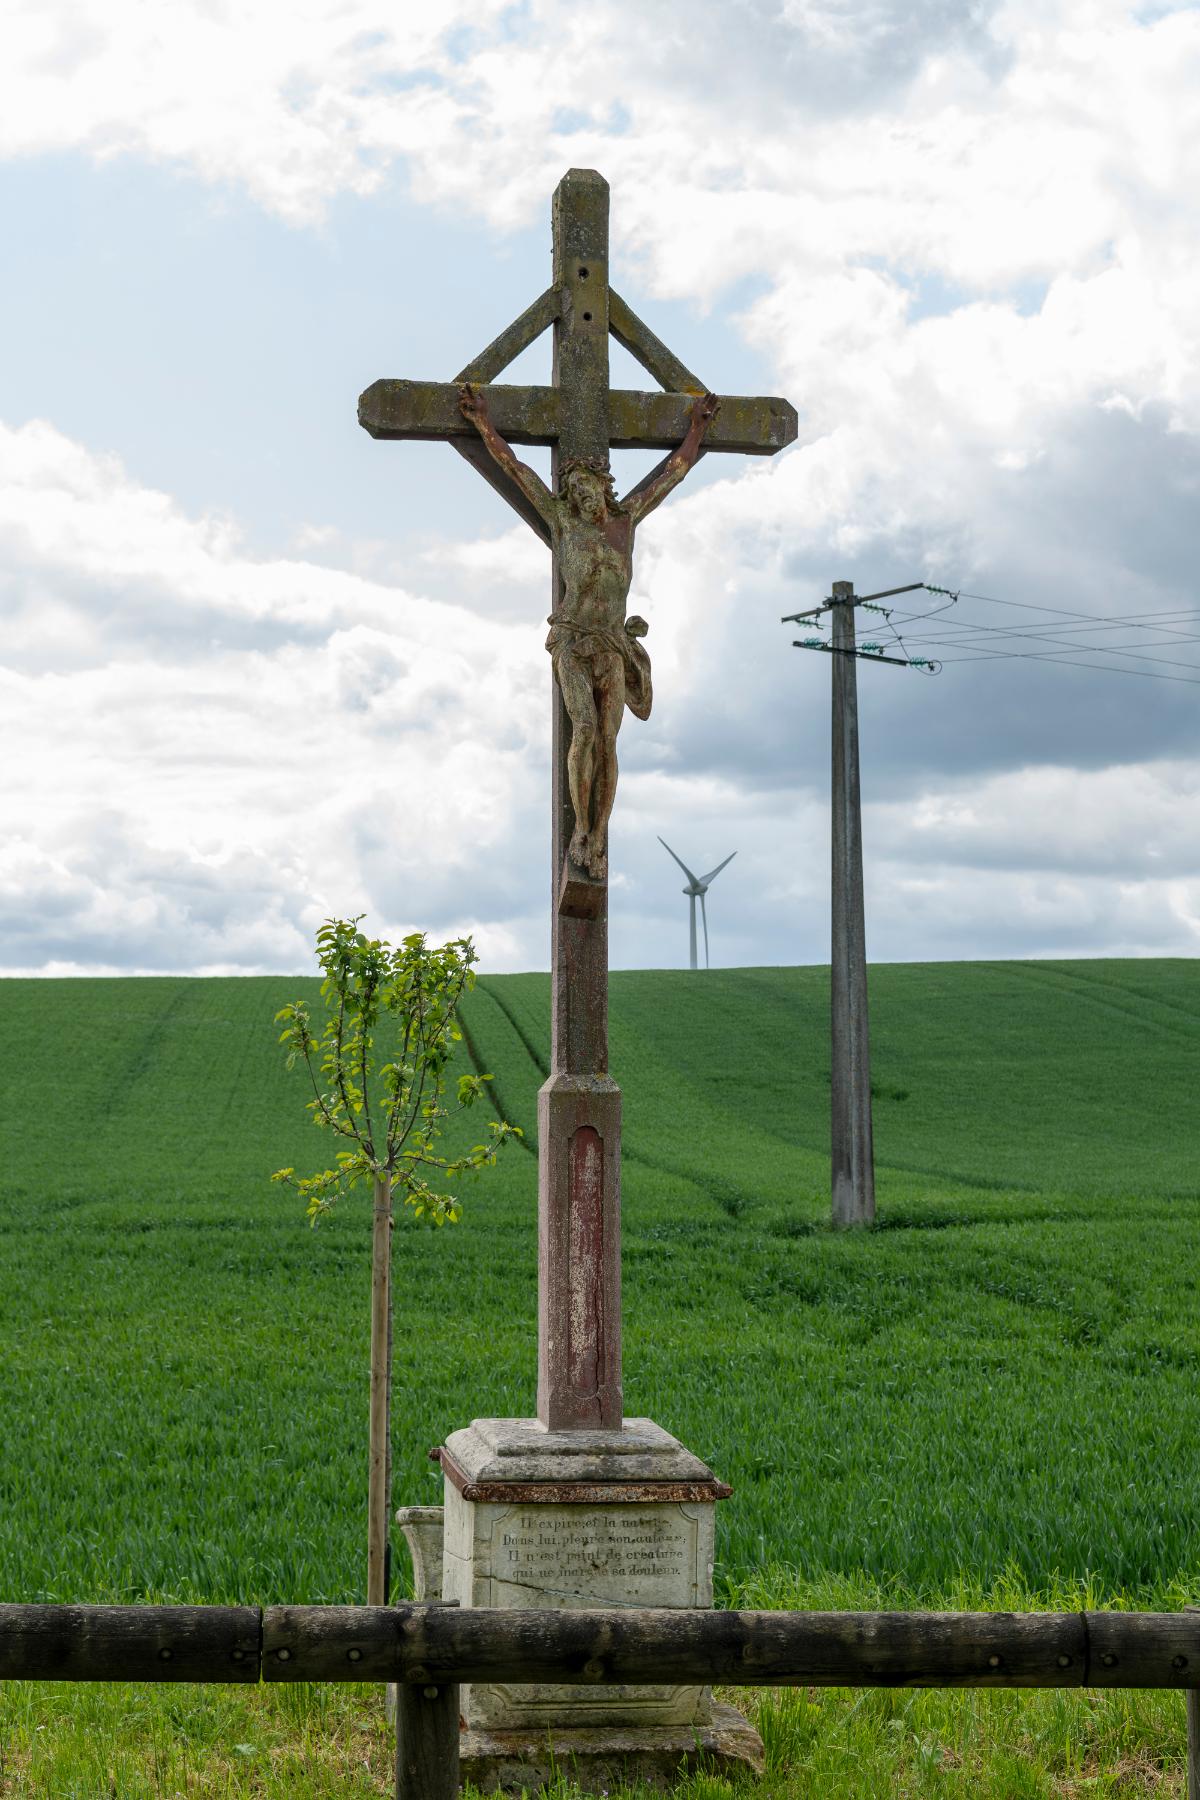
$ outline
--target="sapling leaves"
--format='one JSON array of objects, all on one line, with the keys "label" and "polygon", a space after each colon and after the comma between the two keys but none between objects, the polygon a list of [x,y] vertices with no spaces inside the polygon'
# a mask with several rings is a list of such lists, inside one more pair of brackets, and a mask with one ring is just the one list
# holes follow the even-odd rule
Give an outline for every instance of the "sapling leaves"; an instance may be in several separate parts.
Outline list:
[{"label": "sapling leaves", "polygon": [[[489,1124],[489,1140],[453,1157],[439,1155],[436,1148],[450,1114],[447,1098],[449,1064],[462,1037],[455,1009],[474,985],[476,953],[469,937],[432,947],[423,933],[408,934],[397,948],[360,931],[360,917],[326,920],[316,935],[326,1017],[317,1028],[303,1002],[292,1002],[276,1015],[289,1069],[303,1061],[314,1093],[307,1106],[315,1124],[353,1142],[353,1148],[337,1153],[335,1166],[298,1179],[293,1169],[279,1170],[273,1178],[299,1191],[313,1224],[362,1180],[384,1179],[417,1219],[439,1226],[462,1216],[459,1198],[430,1187],[431,1170],[442,1186],[494,1163],[500,1145],[520,1131],[500,1120]],[[452,1097],[458,1109],[474,1105],[492,1076],[470,1073],[457,1076]]]},{"label": "sapling leaves", "polygon": [[[468,937],[433,948],[422,933],[409,934],[397,949],[358,930],[361,916],[349,920],[327,919],[316,935],[326,1018],[317,1032],[299,1001],[277,1014],[290,1068],[303,1059],[314,1095],[307,1107],[316,1124],[348,1140],[352,1147],[337,1152],[332,1166],[298,1179],[293,1168],[280,1169],[273,1178],[301,1194],[312,1226],[359,1183],[369,1182],[373,1197],[367,1600],[370,1605],[386,1603],[391,1479],[390,1432],[391,1378],[391,1249],[394,1199],[398,1196],[418,1220],[437,1228],[461,1218],[461,1202],[449,1185],[495,1162],[498,1147],[518,1130],[501,1121],[490,1123],[489,1140],[453,1157],[437,1150],[451,1109],[445,1104],[450,1062],[460,1038],[455,1009],[474,983],[475,948]],[[459,1077],[454,1095],[459,1108],[474,1103],[487,1076]]]}]

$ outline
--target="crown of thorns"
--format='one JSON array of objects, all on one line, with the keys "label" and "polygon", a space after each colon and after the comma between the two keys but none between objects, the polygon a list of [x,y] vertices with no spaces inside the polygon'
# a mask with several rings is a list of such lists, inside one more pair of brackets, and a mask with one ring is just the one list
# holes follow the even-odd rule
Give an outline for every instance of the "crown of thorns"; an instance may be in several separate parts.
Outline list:
[{"label": "crown of thorns", "polygon": [[574,456],[564,460],[560,467],[560,487],[564,492],[570,475],[577,470],[591,474],[600,480],[604,486],[608,501],[615,507],[617,503],[617,496],[613,477],[607,462],[601,458],[585,456]]}]

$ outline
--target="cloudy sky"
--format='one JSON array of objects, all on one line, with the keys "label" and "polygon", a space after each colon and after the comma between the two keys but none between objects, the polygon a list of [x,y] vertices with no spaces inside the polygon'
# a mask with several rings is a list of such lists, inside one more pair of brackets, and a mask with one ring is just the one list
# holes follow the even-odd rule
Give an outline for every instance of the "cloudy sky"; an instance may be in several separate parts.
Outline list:
[{"label": "cloudy sky", "polygon": [[[488,969],[545,968],[548,958],[548,553],[448,447],[374,442],[356,426],[356,395],[378,376],[449,378],[549,281],[549,194],[568,166],[598,167],[612,184],[612,283],[715,391],[785,394],[800,411],[799,443],[774,461],[711,457],[642,531],[631,607],[649,619],[657,704],[647,725],[627,717],[613,842],[612,961],[618,967],[686,962],[686,903],[659,832],[701,872],[737,850],[710,899],[714,964],[827,961],[829,658],[794,649],[779,615],[817,604],[837,578],[869,591],[919,580],[981,596],[900,631],[944,670],[860,667],[870,955],[876,960],[1200,951],[1200,7],[1098,0],[431,0],[419,9],[362,0],[8,1],[0,28],[0,757],[0,973],[303,971],[322,917],[363,911],[377,931],[474,932]],[[513,378],[548,379],[546,342],[524,355]],[[614,346],[614,382],[650,384]],[[622,486],[655,459],[618,457]]]}]

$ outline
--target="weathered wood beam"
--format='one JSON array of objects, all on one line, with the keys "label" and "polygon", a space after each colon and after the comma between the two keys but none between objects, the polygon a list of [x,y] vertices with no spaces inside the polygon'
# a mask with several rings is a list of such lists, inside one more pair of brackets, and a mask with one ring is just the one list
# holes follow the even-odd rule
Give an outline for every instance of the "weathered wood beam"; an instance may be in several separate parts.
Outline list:
[{"label": "weathered wood beam", "polygon": [[664,390],[700,395],[708,391],[705,384],[684,365],[614,290],[609,291],[609,328],[611,333],[626,350],[634,356]]},{"label": "weathered wood beam", "polygon": [[50,1604],[42,1605],[0,1605],[0,1679],[51,1680],[258,1682],[260,1674],[261,1610],[256,1607],[210,1606],[83,1606]]},{"label": "weathered wood beam", "polygon": [[460,1783],[460,1692],[457,1683],[441,1684],[401,1684],[396,1691],[396,1800],[456,1800]]},{"label": "weathered wood beam", "polygon": [[[359,397],[359,423],[376,439],[468,441],[476,436],[474,426],[459,412],[457,384],[384,379],[374,383]],[[771,456],[794,441],[798,427],[796,410],[784,399],[723,396],[719,411],[705,438],[705,451]],[[674,449],[686,435],[693,395],[615,390],[609,394],[610,441],[613,448]],[[561,399],[556,388],[496,384],[487,388],[491,414],[499,434],[515,445],[555,445],[561,430]]]},{"label": "weathered wood beam", "polygon": [[517,486],[493,459],[476,434],[472,442],[458,438],[450,439],[452,448],[469,463],[488,484],[548,546],[551,540],[549,527]]},{"label": "weathered wood beam", "polygon": [[953,1686],[973,1687],[1195,1687],[1200,1681],[1200,1621],[1186,1614],[824,1613],[729,1612],[682,1609],[610,1609],[560,1612],[428,1607],[375,1608],[270,1608],[264,1615],[263,1676],[270,1680],[389,1679],[439,1686],[448,1681],[596,1684],[721,1682],[736,1685]]},{"label": "weathered wood beam", "polygon": [[413,1604],[396,1607],[128,1607],[0,1604],[0,1679],[251,1682],[268,1681],[397,1680],[440,1690],[461,1680],[591,1684],[718,1681],[734,1685],[1200,1688],[1200,1615],[1192,1613],[830,1613],[744,1612],[680,1609],[508,1610]]},{"label": "weathered wood beam", "polygon": [[525,349],[559,317],[560,297],[555,287],[550,287],[459,373],[456,382],[490,383]]},{"label": "weathered wood beam", "polygon": [[[557,289],[551,286],[459,373],[455,382],[489,383],[559,317],[561,301]],[[550,542],[549,528],[514,482],[496,463],[472,429],[468,438],[452,438],[453,447],[546,543]]]},{"label": "weathered wood beam", "polygon": [[[1200,1691],[1193,1689],[1187,1692],[1185,1702],[1187,1737],[1186,1758],[1187,1800],[1200,1800]],[[1188,1605],[1184,1611],[1194,1616],[1200,1615],[1200,1606]]]}]

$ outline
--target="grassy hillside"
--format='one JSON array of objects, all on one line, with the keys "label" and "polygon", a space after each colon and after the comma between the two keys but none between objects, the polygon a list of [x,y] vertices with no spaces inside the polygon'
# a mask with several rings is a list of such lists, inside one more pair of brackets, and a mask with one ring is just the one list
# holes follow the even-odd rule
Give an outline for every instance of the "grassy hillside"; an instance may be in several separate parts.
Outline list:
[{"label": "grassy hillside", "polygon": [[[722,1510],[719,1580],[747,1592],[764,1565],[943,1594],[964,1570],[986,1586],[1011,1567],[1036,1587],[1082,1579],[1152,1597],[1200,1591],[1200,1400],[1195,1241],[1200,1218],[1200,968],[1184,962],[884,966],[872,972],[880,1229],[848,1237],[827,1231],[828,972],[810,969],[614,975],[610,1064],[625,1093],[626,1411],[650,1413],[713,1463],[737,1490]],[[365,1201],[310,1232],[298,1203],[267,1180],[280,1163],[313,1168],[327,1143],[307,1122],[299,1077],[285,1075],[270,1020],[282,1001],[316,984],[274,979],[0,983],[6,1052],[0,1115],[0,1593],[5,1598],[356,1599],[363,1583],[369,1226]],[[438,1497],[425,1449],[474,1415],[531,1412],[534,1394],[536,1160],[519,1147],[468,1193],[465,1223],[441,1234],[407,1227],[398,1239],[396,1499]],[[548,1047],[546,976],[484,978],[465,1014],[471,1043],[508,1113],[530,1133]]]}]

